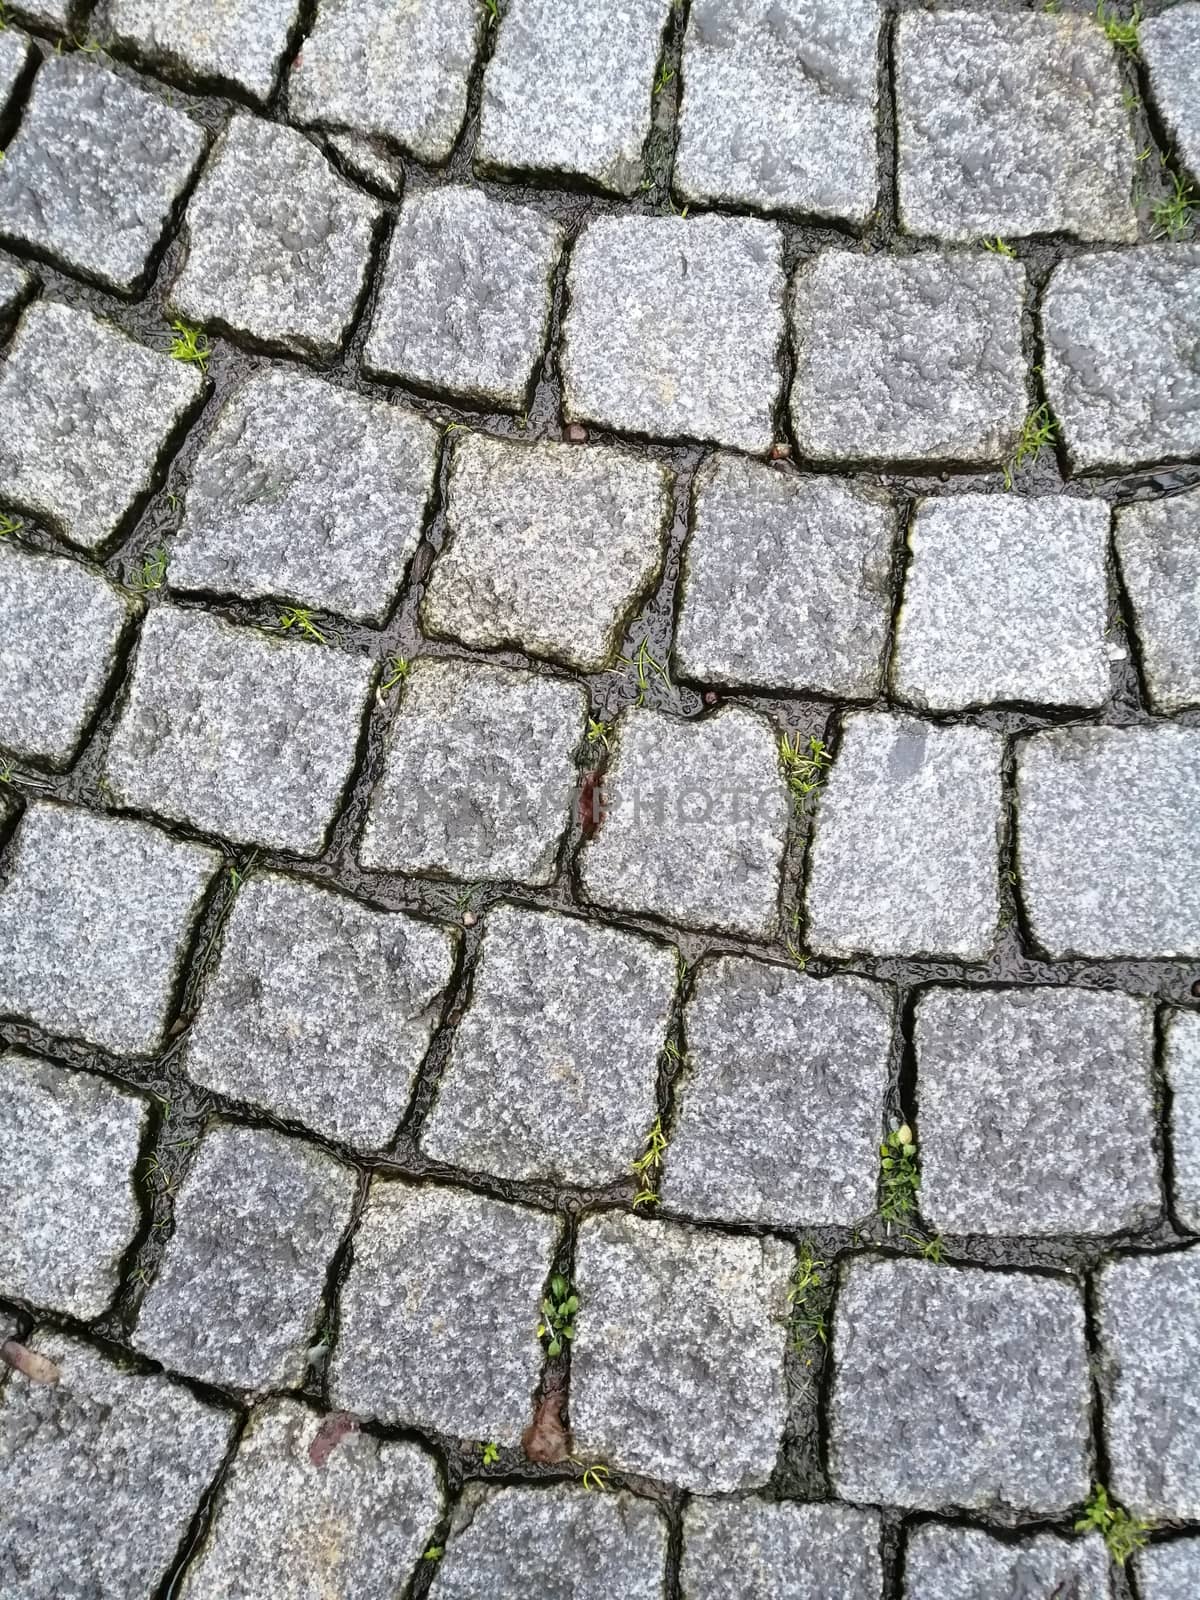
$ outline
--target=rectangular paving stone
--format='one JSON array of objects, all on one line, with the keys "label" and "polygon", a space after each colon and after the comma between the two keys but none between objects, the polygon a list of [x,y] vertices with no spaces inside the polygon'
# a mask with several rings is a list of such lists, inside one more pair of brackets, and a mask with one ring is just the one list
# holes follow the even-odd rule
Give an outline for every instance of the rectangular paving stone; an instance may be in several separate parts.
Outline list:
[{"label": "rectangular paving stone", "polygon": [[906,1600],[999,1600],[1003,1597],[1046,1596],[1048,1600],[1112,1600],[1109,1558],[1099,1535],[1070,1540],[1044,1533],[1013,1543],[1003,1542],[978,1529],[926,1523],[915,1527],[909,1535],[904,1566]]},{"label": "rectangular paving stone", "polygon": [[197,7],[192,0],[108,0],[104,17],[110,40],[156,70],[202,87],[230,89],[260,103],[268,100],[274,91],[300,10],[299,0],[221,0],[219,7]]},{"label": "rectangular paving stone", "polygon": [[1115,543],[1124,585],[1130,600],[1147,696],[1154,709],[1167,714],[1200,704],[1200,490],[1136,504],[1117,509]]},{"label": "rectangular paving stone", "polygon": [[1063,1515],[1084,1501],[1091,1485],[1090,1384],[1082,1297],[1073,1283],[1024,1273],[963,1269],[916,1260],[859,1258],[843,1272],[834,1321],[828,1469],[836,1497],[924,1510],[954,1509],[1022,1517]]},{"label": "rectangular paving stone", "polygon": [[572,250],[560,364],[564,387],[563,410],[568,421],[589,422],[621,432],[707,441],[762,455],[774,440],[774,412],[781,388],[780,349],[784,333],[782,235],[775,225],[755,220],[708,215],[700,217],[605,217],[590,223]]},{"label": "rectangular paving stone", "polygon": [[1200,1013],[1173,1012],[1166,1021],[1164,1066],[1171,1095],[1171,1123],[1175,1211],[1182,1224],[1192,1232],[1200,1233]]},{"label": "rectangular paving stone", "polygon": [[1146,727],[1079,727],[1048,730],[1017,742],[1017,864],[1021,895],[1033,940],[1054,959],[1073,956],[1145,958],[1200,955],[1200,875],[1196,870],[1196,824],[1200,811],[1200,730],[1160,724]]},{"label": "rectangular paving stone", "polygon": [[1156,1544],[1137,1554],[1134,1565],[1138,1581],[1138,1593],[1142,1600],[1191,1600],[1200,1590],[1200,1538],[1192,1537]]},{"label": "rectangular paving stone", "polygon": [[1174,156],[1195,182],[1200,180],[1200,4],[1191,0],[1175,5],[1156,16],[1140,19],[1138,29],[1138,50],[1148,78],[1150,97],[1169,138]]},{"label": "rectangular paving stone", "polygon": [[790,1502],[771,1503],[752,1499],[739,1502],[693,1499],[684,1508],[680,1600],[746,1600],[750,1596],[796,1600],[882,1600],[882,1573],[879,1549],[880,1521],[876,1512],[831,1505],[807,1505]]},{"label": "rectangular paving stone", "polygon": [[130,687],[105,760],[104,777],[116,802],[242,842],[314,856],[321,852],[351,774],[375,666],[369,659],[311,643],[279,638],[202,613],[157,606],[144,621]]}]

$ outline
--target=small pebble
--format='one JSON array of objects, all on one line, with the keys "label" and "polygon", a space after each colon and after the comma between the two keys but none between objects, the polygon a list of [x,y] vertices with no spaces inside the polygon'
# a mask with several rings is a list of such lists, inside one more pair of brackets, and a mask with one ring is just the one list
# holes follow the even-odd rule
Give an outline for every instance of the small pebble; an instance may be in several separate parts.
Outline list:
[{"label": "small pebble", "polygon": [[566,442],[580,444],[586,442],[588,437],[586,428],[578,423],[568,423],[563,430],[563,437]]},{"label": "small pebble", "polygon": [[469,928],[475,926],[478,920],[476,913],[472,911],[468,911],[464,913],[462,918],[463,926]]},{"label": "small pebble", "polygon": [[713,705],[717,703],[718,699],[717,693],[713,690],[705,691],[704,700],[705,705]]}]

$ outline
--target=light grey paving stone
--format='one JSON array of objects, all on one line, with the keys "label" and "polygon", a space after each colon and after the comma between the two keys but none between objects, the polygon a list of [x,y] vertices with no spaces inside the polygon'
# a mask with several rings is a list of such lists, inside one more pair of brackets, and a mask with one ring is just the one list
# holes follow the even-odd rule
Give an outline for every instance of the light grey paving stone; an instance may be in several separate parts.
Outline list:
[{"label": "light grey paving stone", "polygon": [[1041,301],[1044,383],[1071,469],[1079,473],[1191,458],[1200,454],[1200,371],[1193,356],[1200,336],[1200,243],[1141,246],[1135,251],[1080,255],[1054,267]]},{"label": "light grey paving stone", "polygon": [[143,1600],[164,1582],[229,1444],[237,1416],[202,1401],[168,1378],[122,1370],[79,1340],[47,1329],[36,1334],[30,1344],[61,1370],[58,1384],[35,1384],[15,1372],[0,1392],[0,1582],[6,1600],[83,1600]]},{"label": "light grey paving stone", "polygon": [[638,434],[709,441],[765,455],[774,439],[774,412],[781,385],[779,358],[784,333],[782,236],[775,224],[708,214],[700,217],[606,217],[590,223],[573,249],[568,274],[568,303],[560,361],[566,418]]},{"label": "light grey paving stone", "polygon": [[1021,894],[1033,939],[1056,960],[1070,955],[1143,958],[1200,955],[1200,875],[1195,871],[1196,821],[1200,811],[1200,729],[1162,725],[1147,727],[1079,727],[1047,730],[1017,743],[1017,864]]},{"label": "light grey paving stone", "polygon": [[319,645],[278,638],[201,613],[160,605],[145,619],[130,688],[106,758],[105,779],[116,802],[244,842],[311,856],[320,853],[351,773],[374,669],[371,660]]},{"label": "light grey paving stone", "polygon": [[664,1204],[697,1218],[757,1222],[789,1229],[804,1225],[853,1224],[875,1209],[878,1155],[893,1017],[893,1003],[884,987],[846,976],[815,981],[789,969],[733,957],[703,963],[683,1017],[687,1049],[683,1074],[676,1091],[674,1126],[665,1160],[661,1193]]},{"label": "light grey paving stone", "polygon": [[684,551],[681,607],[675,642],[676,665],[682,676],[705,682],[758,686],[866,699],[879,691],[891,604],[891,571],[896,519],[886,495],[829,478],[793,476],[732,455],[718,455],[700,469],[694,483],[691,532]]},{"label": "light grey paving stone", "polygon": [[950,710],[1006,701],[1097,708],[1108,698],[1111,674],[1107,646],[1109,505],[1099,500],[966,494],[921,500],[908,530],[909,556],[892,663],[892,687],[898,697],[924,710]]},{"label": "light grey paving stone", "polygon": [[692,1499],[684,1511],[680,1600],[823,1600],[836,1595],[838,1600],[882,1600],[879,1514],[840,1506],[752,1500],[733,1502]]},{"label": "light grey paving stone", "polygon": [[1174,154],[1195,181],[1200,181],[1200,5],[1190,0],[1138,23],[1138,50],[1148,75],[1150,95],[1172,143]]},{"label": "light grey paving stone", "polygon": [[19,825],[11,868],[0,894],[0,1014],[14,1015],[52,1033],[79,1038],[118,1054],[150,1053],[159,1047],[171,1015],[173,994],[204,894],[221,861],[215,851],[176,839],[143,822],[101,816],[50,802],[29,802]]},{"label": "light grey paving stone", "polygon": [[399,200],[404,190],[404,158],[379,138],[347,133],[327,134],[327,144],[354,178],[373,187],[389,198]]},{"label": "light grey paving stone", "polygon": [[1020,263],[983,253],[923,253],[909,256],[867,255],[827,248],[801,266],[792,284],[791,321],[796,363],[790,410],[800,456],[819,462],[945,463],[977,466],[998,464],[1009,456],[1027,413],[1026,374],[1020,333],[1025,272]]},{"label": "light grey paving stone", "polygon": [[126,522],[131,511],[155,485],[158,463],[170,438],[201,398],[205,382],[195,369],[146,348],[86,311],[39,300],[25,311],[0,372],[0,500],[42,519],[68,540],[91,551],[105,544]]},{"label": "light grey paving stone", "polygon": [[[0,322],[7,323],[13,319],[26,300],[30,298],[36,285],[33,275],[11,261],[0,261]],[[8,35],[4,32],[0,37],[0,44]]]},{"label": "light grey paving stone", "polygon": [[28,36],[15,29],[6,27],[0,35],[0,116],[6,114],[12,102],[16,89],[35,58],[34,46]]},{"label": "light grey paving stone", "polygon": [[994,942],[998,921],[998,842],[1001,823],[1001,739],[996,733],[969,726],[939,726],[892,713],[854,713],[845,719],[838,751],[817,804],[806,895],[809,945],[820,954],[842,956],[864,951],[879,955],[942,955],[970,961],[984,959]]},{"label": "light grey paving stone", "polygon": [[528,673],[458,661],[417,661],[406,678],[397,719],[392,727],[382,775],[373,792],[359,855],[363,867],[389,871],[446,873],[465,879],[512,879],[541,885],[552,880],[575,781],[574,752],[584,731],[587,697],[580,686]]},{"label": "light grey paving stone", "polygon": [[1155,709],[1168,714],[1200,703],[1200,490],[1127,506],[1117,510],[1115,542],[1125,588],[1130,598],[1148,699]]},{"label": "light grey paving stone", "polygon": [[1020,1516],[1059,1516],[1085,1500],[1090,1486],[1090,1387],[1082,1297],[1070,1282],[1021,1273],[956,1268],[915,1260],[859,1259],[844,1272],[836,1304],[832,1347],[834,1382],[830,1414],[829,1461],[836,1497],[927,1510],[954,1508]]},{"label": "light grey paving stone", "polygon": [[774,732],[761,715],[730,705],[698,721],[686,722],[635,706],[624,712],[618,723],[604,785],[604,807],[598,831],[581,853],[580,874],[585,895],[594,903],[615,910],[648,913],[685,926],[720,929],[758,939],[770,938],[778,924],[778,901],[789,808]]},{"label": "light grey paving stone", "polygon": [[435,1460],[413,1442],[383,1442],[355,1428],[342,1435],[337,1415],[323,1418],[293,1400],[272,1399],[253,1411],[229,1472],[216,1496],[212,1523],[178,1590],[183,1600],[209,1600],[218,1595],[271,1595],[294,1600],[317,1600],[318,1595],[383,1596],[393,1595],[428,1543],[443,1508]]},{"label": "light grey paving stone", "polygon": [[169,1369],[206,1382],[253,1392],[299,1385],[307,1371],[307,1357],[323,1306],[327,1271],[351,1217],[356,1184],[354,1172],[311,1145],[270,1130],[221,1123],[206,1133],[174,1203],[174,1227],[157,1276],[144,1299],[133,1338],[136,1348]]},{"label": "light grey paving stone", "polygon": [[367,375],[518,411],[526,404],[548,334],[554,275],[564,236],[562,228],[532,208],[497,200],[469,187],[447,186],[409,195],[395,227],[363,357]]},{"label": "light grey paving stone", "polygon": [[1191,1231],[1200,1233],[1200,1014],[1176,1012],[1169,1015],[1165,1030],[1165,1070],[1172,1097],[1171,1119],[1175,1209],[1180,1221]]},{"label": "light grey paving stone", "polygon": [[618,450],[545,442],[527,446],[469,433],[456,441],[449,482],[447,520],[450,541],[435,563],[424,594],[421,620],[427,631],[482,648],[511,647],[593,672],[610,664],[619,650],[624,622],[659,574],[672,512],[672,473],[665,467]]},{"label": "light grey paving stone", "polygon": [[1154,1545],[1137,1555],[1134,1564],[1138,1579],[1140,1600],[1192,1600],[1200,1590],[1200,1538],[1192,1537]]},{"label": "light grey paving stone", "polygon": [[130,615],[128,603],[104,577],[69,560],[31,551],[10,541],[0,542],[0,616],[0,744],[22,759],[41,760],[56,768],[68,766],[111,678],[119,642]]},{"label": "light grey paving stone", "polygon": [[109,0],[100,14],[112,41],[143,63],[167,74],[201,86],[230,87],[257,102],[266,102],[274,91],[300,8],[298,0],[224,0],[215,8],[199,8],[190,0]]},{"label": "light grey paving stone", "polygon": [[321,358],[332,358],[342,348],[364,293],[381,207],[344,181],[312,143],[295,130],[241,113],[234,115],[216,144],[186,213],[184,261],[167,295],[170,313],[266,347]]},{"label": "light grey paving stone", "polygon": [[375,1180],[354,1243],[352,1264],[340,1298],[340,1333],[330,1373],[332,1403],[363,1416],[503,1445],[516,1445],[531,1416],[531,1401],[542,1368],[542,1350],[536,1335],[539,1305],[559,1231],[551,1216],[458,1190]]},{"label": "light grey paving stone", "polygon": [[1106,1394],[1104,1415],[1113,1497],[1132,1514],[1143,1518],[1196,1520],[1200,1515],[1200,1389],[1195,1380],[1200,1361],[1200,1249],[1156,1256],[1125,1257],[1108,1265],[1098,1277],[1098,1306],[1102,1380]]},{"label": "light grey paving stone", "polygon": [[1102,1539],[1097,1535],[1070,1541],[1045,1533],[1015,1543],[1001,1542],[981,1530],[928,1523],[914,1528],[909,1537],[905,1559],[905,1596],[910,1600],[1017,1600],[1022,1596],[1088,1600],[1112,1600],[1109,1559]]},{"label": "light grey paving stone", "polygon": [[102,1313],[117,1289],[122,1256],[140,1226],[141,1212],[131,1181],[146,1117],[146,1102],[100,1079],[13,1051],[0,1057],[0,1207],[7,1221],[0,1239],[0,1293],[87,1320]]},{"label": "light grey paving stone", "polygon": [[377,624],[385,620],[419,540],[434,486],[439,434],[431,423],[386,402],[366,399],[322,381],[279,368],[253,374],[229,396],[193,467],[182,524],[170,558],[169,581],[174,589],[206,590],[253,599],[278,597]]},{"label": "light grey paving stone", "polygon": [[82,0],[16,0],[7,9],[17,18],[22,21],[61,31],[67,31],[79,18]]}]

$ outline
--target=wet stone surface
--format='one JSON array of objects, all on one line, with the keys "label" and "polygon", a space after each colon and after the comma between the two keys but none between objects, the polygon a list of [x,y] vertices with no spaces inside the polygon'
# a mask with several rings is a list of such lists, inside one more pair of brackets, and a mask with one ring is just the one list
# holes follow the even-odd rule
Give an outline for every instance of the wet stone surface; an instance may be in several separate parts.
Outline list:
[{"label": "wet stone surface", "polygon": [[877,1513],[827,1505],[772,1504],[750,1500],[741,1504],[693,1498],[684,1512],[680,1600],[742,1600],[747,1594],[788,1596],[790,1600],[823,1600],[834,1593],[842,1600],[880,1600],[883,1594]]},{"label": "wet stone surface", "polygon": [[189,0],[106,0],[99,14],[111,42],[168,75],[189,83],[229,87],[258,102],[266,102],[274,90],[300,9],[300,0],[223,0],[219,7],[200,9]]},{"label": "wet stone surface", "polygon": [[1164,1062],[1167,1082],[1172,1096],[1172,1149],[1174,1165],[1174,1204],[1181,1223],[1192,1232],[1200,1233],[1200,1015],[1192,1013],[1172,1014],[1167,1020]]},{"label": "wet stone surface", "polygon": [[905,1600],[987,1600],[991,1597],[1028,1595],[1069,1596],[1074,1600],[1111,1600],[1109,1559],[1102,1540],[1096,1535],[1070,1541],[1046,1533],[1012,1543],[1002,1542],[977,1529],[929,1524],[918,1526],[909,1537],[905,1560]]},{"label": "wet stone surface", "polygon": [[1148,76],[1150,95],[1171,139],[1179,162],[1197,182],[1200,178],[1200,4],[1187,0],[1154,17],[1141,21],[1138,34],[1139,51]]},{"label": "wet stone surface", "polygon": [[1169,713],[1200,704],[1200,492],[1194,491],[1164,499],[1120,508],[1117,513],[1115,543],[1123,581],[1130,599],[1148,698],[1156,711]]},{"label": "wet stone surface", "polygon": [[1142,1600],[1188,1600],[1200,1590],[1200,1539],[1192,1537],[1157,1545],[1140,1553],[1134,1563]]}]

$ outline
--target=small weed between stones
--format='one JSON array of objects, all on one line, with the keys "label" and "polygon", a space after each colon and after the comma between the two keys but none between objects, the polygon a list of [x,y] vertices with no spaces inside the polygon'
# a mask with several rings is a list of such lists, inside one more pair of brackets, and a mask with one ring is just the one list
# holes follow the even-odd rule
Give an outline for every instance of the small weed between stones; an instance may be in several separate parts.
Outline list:
[{"label": "small weed between stones", "polygon": [[793,1353],[811,1369],[819,1352],[827,1343],[827,1329],[825,1315],[813,1306],[812,1297],[820,1288],[822,1281],[821,1274],[827,1266],[827,1262],[815,1256],[810,1241],[804,1241],[800,1248],[797,1265],[787,1298],[790,1314],[790,1343]]},{"label": "small weed between stones", "polygon": [[284,633],[294,628],[304,638],[320,644],[327,644],[327,639],[313,621],[309,609],[288,607],[281,612],[278,625]]},{"label": "small weed between stones", "polygon": [[387,676],[381,684],[379,690],[380,696],[386,696],[390,690],[403,682],[407,677],[410,671],[410,663],[406,658],[397,656],[388,656],[386,664]]},{"label": "small weed between stones", "polygon": [[880,1207],[880,1214],[887,1223],[903,1222],[914,1216],[916,1199],[920,1186],[920,1177],[917,1165],[915,1140],[911,1129],[907,1122],[887,1135],[880,1147],[883,1198]]},{"label": "small weed between stones", "polygon": [[1192,186],[1176,174],[1171,177],[1172,188],[1169,195],[1155,204],[1152,211],[1152,219],[1159,237],[1176,240],[1186,235],[1192,220],[1194,193]]},{"label": "small weed between stones", "polygon": [[437,1543],[431,1543],[424,1552],[422,1560],[433,1563],[440,1561],[444,1554],[445,1546]]},{"label": "small weed between stones", "polygon": [[1122,1508],[1110,1502],[1105,1488],[1097,1483],[1085,1507],[1084,1516],[1074,1524],[1077,1532],[1097,1531],[1101,1534],[1113,1560],[1123,1565],[1133,1554],[1145,1546],[1151,1527],[1149,1523],[1131,1516]]},{"label": "small weed between stones", "polygon": [[805,743],[800,733],[789,735],[785,733],[780,740],[779,748],[780,762],[788,788],[804,809],[812,796],[822,785],[831,762],[830,752],[822,740],[810,735]]},{"label": "small weed between stones", "polygon": [[1015,258],[1015,250],[1002,238],[997,236],[993,238],[984,238],[980,241],[984,249],[990,252],[1006,258]]},{"label": "small weed between stones", "polygon": [[1004,484],[1006,489],[1011,489],[1014,475],[1027,461],[1035,463],[1044,448],[1053,447],[1057,438],[1057,425],[1052,415],[1048,404],[1043,403],[1027,416],[1013,454],[1004,467]]},{"label": "small weed between stones", "polygon": [[496,1464],[499,1458],[499,1447],[496,1442],[480,1442],[479,1447],[484,1467],[489,1467]]},{"label": "small weed between stones", "polygon": [[19,518],[15,518],[3,513],[0,517],[0,540],[14,534],[19,533],[23,526],[23,521]]},{"label": "small weed between stones", "polygon": [[605,751],[610,751],[610,739],[613,724],[588,718],[586,737],[589,743],[602,746]]},{"label": "small weed between stones", "polygon": [[140,566],[127,580],[125,586],[133,594],[144,594],[161,588],[165,580],[167,565],[167,552],[164,546],[159,545],[146,554]]},{"label": "small weed between stones", "polygon": [[582,1485],[587,1490],[599,1492],[604,1492],[608,1490],[609,1486],[610,1469],[605,1465],[598,1463],[587,1465],[572,1458],[573,1464],[583,1468]]},{"label": "small weed between stones", "polygon": [[1122,18],[1113,7],[1108,6],[1099,0],[1095,13],[1096,19],[1108,40],[1117,48],[1131,54],[1136,52],[1138,45],[1138,29],[1143,16],[1140,6],[1134,6],[1131,17],[1127,20]]},{"label": "small weed between stones", "polygon": [[574,1318],[579,1308],[579,1301],[566,1278],[556,1273],[551,1279],[550,1294],[542,1299],[542,1319],[538,1326],[537,1337],[547,1340],[546,1351],[552,1359],[562,1354],[565,1343],[573,1340],[575,1333]]},{"label": "small weed between stones", "polygon": [[621,657],[617,663],[627,674],[630,669],[635,671],[638,690],[636,705],[640,707],[644,704],[645,696],[650,686],[650,674],[655,673],[668,691],[672,688],[671,680],[666,667],[653,656],[647,640],[643,638],[632,658]]},{"label": "small weed between stones", "polygon": [[177,319],[171,325],[174,336],[169,347],[169,356],[182,363],[196,365],[204,374],[211,354],[207,337],[198,327],[194,327]]},{"label": "small weed between stones", "polygon": [[634,1209],[658,1204],[660,1199],[659,1190],[662,1164],[668,1141],[662,1126],[661,1116],[656,1118],[646,1137],[644,1153],[632,1162],[631,1166],[639,1181],[639,1187],[632,1203]]}]

